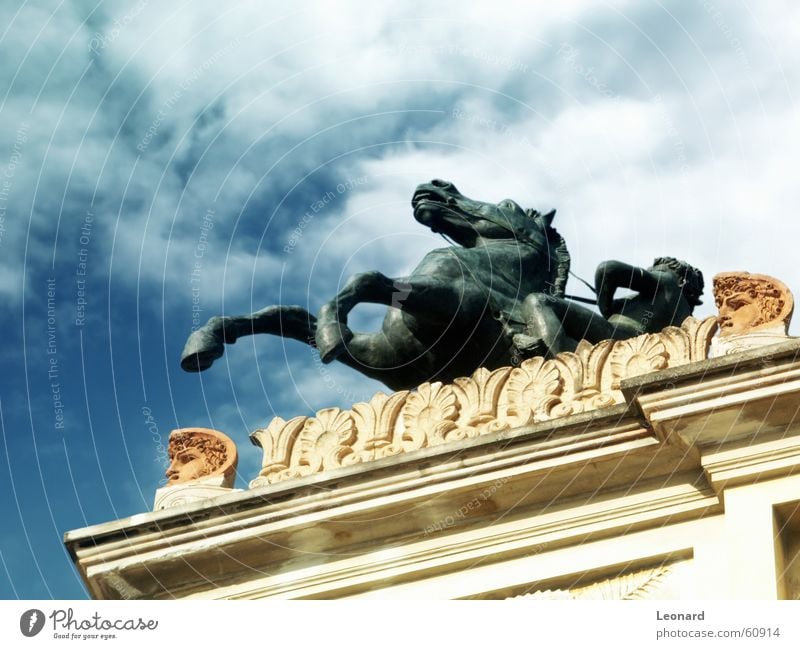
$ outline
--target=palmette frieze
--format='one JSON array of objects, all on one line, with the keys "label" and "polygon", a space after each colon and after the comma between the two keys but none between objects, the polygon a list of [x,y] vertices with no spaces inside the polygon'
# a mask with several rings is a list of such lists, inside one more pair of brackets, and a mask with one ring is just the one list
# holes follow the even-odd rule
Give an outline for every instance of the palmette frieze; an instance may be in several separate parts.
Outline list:
[{"label": "palmette frieze", "polygon": [[633,571],[595,582],[585,586],[562,589],[542,590],[506,598],[507,599],[565,600],[577,600],[581,599],[596,600],[644,600],[653,599],[662,587],[665,580],[672,576],[672,566],[668,564],[658,567]]},{"label": "palmette frieze", "polygon": [[318,411],[314,417],[274,418],[267,427],[254,432],[250,438],[264,450],[263,463],[259,476],[249,485],[253,488],[435,446],[603,408],[625,402],[619,385],[625,379],[706,359],[711,340],[717,328],[717,318],[711,317],[701,321],[688,317],[680,327],[669,327],[656,334],[648,334],[625,340],[605,340],[593,346],[583,341],[574,352],[561,353],[551,359],[536,357],[525,360],[517,367],[505,367],[490,371],[481,367],[469,377],[458,378],[451,384],[425,382],[416,388],[391,394],[377,393],[368,402],[355,404],[351,409],[328,408]]}]

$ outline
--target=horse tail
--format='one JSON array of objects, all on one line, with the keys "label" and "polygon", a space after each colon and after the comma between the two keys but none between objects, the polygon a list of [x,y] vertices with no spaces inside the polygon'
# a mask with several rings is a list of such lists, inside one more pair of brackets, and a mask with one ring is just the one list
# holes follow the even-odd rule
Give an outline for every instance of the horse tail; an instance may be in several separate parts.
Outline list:
[{"label": "horse tail", "polygon": [[556,263],[551,265],[552,270],[551,277],[552,290],[554,295],[558,297],[564,297],[570,268],[571,258],[565,240],[554,228],[550,227],[548,230],[548,239],[551,245],[552,257]]}]

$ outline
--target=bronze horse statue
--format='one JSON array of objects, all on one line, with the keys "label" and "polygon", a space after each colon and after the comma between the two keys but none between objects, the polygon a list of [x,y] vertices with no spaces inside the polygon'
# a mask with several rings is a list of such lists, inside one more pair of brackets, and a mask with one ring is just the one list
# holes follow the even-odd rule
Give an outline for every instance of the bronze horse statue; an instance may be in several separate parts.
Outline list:
[{"label": "bronze horse statue", "polygon": [[[376,271],[354,275],[336,297],[322,307],[317,318],[299,306],[270,306],[251,315],[215,317],[188,338],[180,363],[185,371],[203,371],[224,353],[224,346],[248,335],[267,333],[292,338],[316,347],[324,363],[338,360],[395,390],[409,389],[431,379],[449,382],[460,376],[470,375],[478,366],[492,369],[521,362],[513,337],[525,330],[526,316],[522,307],[527,296],[535,294],[563,298],[571,260],[563,239],[552,226],[555,210],[544,215],[508,199],[495,204],[468,199],[450,182],[435,180],[416,189],[411,202],[416,221],[452,239],[455,245],[430,251],[408,277],[390,278]],[[362,301],[389,306],[380,331],[372,333],[351,332],[347,325],[347,314]]]}]

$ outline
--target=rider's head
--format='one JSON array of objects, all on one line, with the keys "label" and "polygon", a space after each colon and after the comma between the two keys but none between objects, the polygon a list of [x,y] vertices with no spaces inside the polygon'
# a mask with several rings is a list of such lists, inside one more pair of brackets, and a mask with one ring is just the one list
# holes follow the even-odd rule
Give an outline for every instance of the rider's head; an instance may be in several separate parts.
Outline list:
[{"label": "rider's head", "polygon": [[671,257],[660,257],[655,259],[650,270],[666,270],[670,271],[678,277],[684,296],[691,306],[698,306],[703,302],[699,299],[703,292],[704,282],[703,276],[701,271],[685,262]]}]

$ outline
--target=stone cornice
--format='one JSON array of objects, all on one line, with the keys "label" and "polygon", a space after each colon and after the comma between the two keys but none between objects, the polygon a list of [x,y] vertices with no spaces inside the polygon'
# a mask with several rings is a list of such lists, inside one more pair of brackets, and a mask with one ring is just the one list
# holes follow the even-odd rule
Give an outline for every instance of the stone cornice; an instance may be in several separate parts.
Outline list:
[{"label": "stone cornice", "polygon": [[[712,492],[695,487],[699,468],[693,458],[659,444],[651,432],[641,426],[628,406],[622,405],[510,431],[502,431],[463,443],[450,443],[366,464],[284,482],[220,498],[211,505],[193,504],[72,532],[64,539],[96,597],[171,597],[197,588],[197,579],[210,580],[221,587],[255,571],[274,572],[277,565],[294,566],[296,577],[256,587],[260,596],[280,596],[301,588],[323,589],[371,579],[389,570],[412,570],[414,558],[450,568],[459,562],[529,552],[531,546],[556,545],[576,536],[605,536],[613,530],[638,528],[666,518],[697,517],[720,504]],[[387,547],[389,537],[392,543],[421,543],[408,559],[377,553],[366,563],[347,559],[370,547]],[[542,517],[527,531],[497,523],[507,517],[512,521],[522,514],[539,513]],[[451,534],[486,528],[481,541],[471,541],[455,552]],[[581,507],[586,503],[586,515],[558,511],[566,505]],[[311,568],[319,559],[323,550],[332,566]],[[653,492],[637,484],[657,483]],[[594,494],[602,484],[603,496]]]},{"label": "stone cornice", "polygon": [[623,386],[626,398],[641,411],[643,422],[668,444],[676,444],[698,454],[710,484],[721,493],[728,486],[739,485],[800,472],[800,444],[792,432],[798,423],[800,386],[800,340],[791,341],[704,361],[690,366],[627,381]]}]

